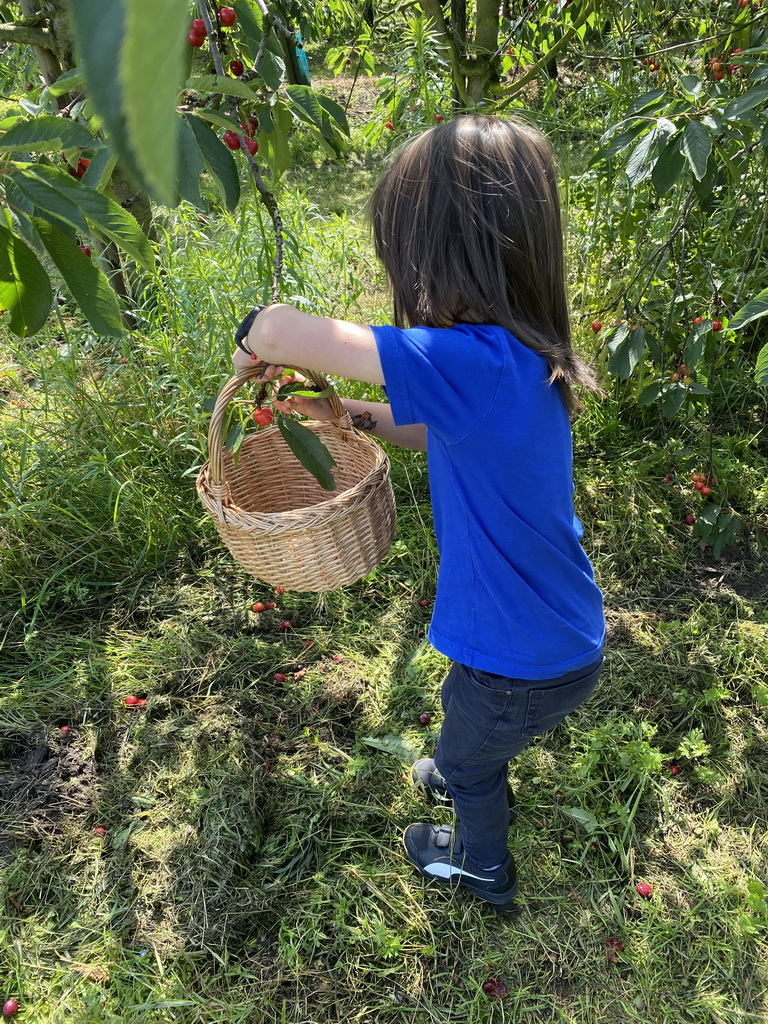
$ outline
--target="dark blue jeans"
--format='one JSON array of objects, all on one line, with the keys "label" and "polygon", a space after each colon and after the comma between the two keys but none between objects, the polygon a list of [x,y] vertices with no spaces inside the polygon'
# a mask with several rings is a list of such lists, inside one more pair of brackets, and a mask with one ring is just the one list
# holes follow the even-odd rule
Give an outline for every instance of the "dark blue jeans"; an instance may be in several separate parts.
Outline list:
[{"label": "dark blue jeans", "polygon": [[454,662],[443,684],[441,697],[445,716],[435,755],[436,766],[445,779],[461,826],[462,838],[469,858],[479,867],[488,868],[502,863],[507,855],[509,816],[506,788],[509,761],[522,751],[531,738],[552,729],[591,694],[598,682],[603,662],[602,656],[592,664],[554,679],[536,680],[517,679],[486,672]]}]

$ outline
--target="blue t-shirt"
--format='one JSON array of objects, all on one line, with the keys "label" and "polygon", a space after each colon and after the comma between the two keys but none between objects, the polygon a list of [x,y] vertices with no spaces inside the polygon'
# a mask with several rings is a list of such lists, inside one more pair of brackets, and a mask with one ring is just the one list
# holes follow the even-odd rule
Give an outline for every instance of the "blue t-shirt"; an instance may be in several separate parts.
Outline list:
[{"label": "blue t-shirt", "polygon": [[435,648],[452,659],[478,669],[517,678],[546,679],[585,667],[599,658],[604,638],[603,599],[580,541],[583,531],[573,509],[572,444],[570,421],[558,386],[549,384],[546,360],[499,326],[462,324],[449,328],[373,327],[395,424],[426,424],[429,480],[440,563],[434,611],[428,637]]}]

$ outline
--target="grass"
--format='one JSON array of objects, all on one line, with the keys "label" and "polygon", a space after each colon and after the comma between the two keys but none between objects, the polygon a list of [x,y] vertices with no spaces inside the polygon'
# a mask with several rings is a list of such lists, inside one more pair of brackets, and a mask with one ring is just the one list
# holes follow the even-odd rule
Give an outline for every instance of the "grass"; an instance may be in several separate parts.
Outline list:
[{"label": "grass", "polygon": [[[500,916],[468,894],[429,887],[408,867],[398,836],[412,820],[444,820],[445,813],[423,805],[407,784],[407,761],[368,742],[372,738],[431,753],[440,724],[439,689],[446,662],[424,643],[436,563],[423,455],[391,450],[399,516],[398,539],[382,565],[363,582],[327,596],[279,595],[245,576],[221,550],[193,495],[207,418],[202,405],[226,376],[231,329],[268,281],[269,237],[257,208],[248,203],[235,218],[204,218],[185,209],[168,215],[160,247],[161,276],[141,293],[139,337],[109,348],[89,337],[67,308],[48,338],[2,344],[8,402],[3,413],[2,620],[4,643],[0,674],[0,996],[20,998],[26,1021],[138,1022],[324,1024],[331,1021],[487,1024],[524,1018],[571,1024],[738,1024],[766,1019],[768,690],[763,680],[768,651],[767,570],[758,538],[764,525],[766,458],[752,394],[723,382],[716,450],[733,466],[731,487],[753,529],[716,561],[680,521],[693,500],[685,483],[661,484],[671,454],[651,410],[635,411],[620,392],[590,406],[576,427],[578,505],[609,616],[608,660],[604,680],[593,698],[550,735],[533,741],[512,768],[521,813],[509,840],[520,870],[522,896],[516,914]],[[386,318],[386,297],[361,226],[358,173],[336,170],[333,186],[318,196],[310,167],[282,203],[289,231],[287,289],[308,308],[364,320]],[[701,459],[694,413],[675,429],[674,454],[682,472]],[[509,995],[496,1001],[481,991],[489,975],[505,981]],[[277,599],[276,612],[253,615],[254,600]],[[125,708],[128,693],[148,698],[144,710]],[[654,884],[650,901],[635,894],[639,880]],[[434,717],[428,730],[416,722],[424,709]],[[609,960],[609,937],[625,947]]]}]

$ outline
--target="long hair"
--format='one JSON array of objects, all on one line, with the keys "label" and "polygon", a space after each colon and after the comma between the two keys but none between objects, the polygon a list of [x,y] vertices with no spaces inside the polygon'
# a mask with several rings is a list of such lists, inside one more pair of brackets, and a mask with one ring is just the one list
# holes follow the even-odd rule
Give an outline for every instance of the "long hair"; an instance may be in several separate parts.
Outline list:
[{"label": "long hair", "polygon": [[573,350],[566,290],[562,223],[553,151],[544,136],[530,125],[489,115],[465,115],[430,129],[403,145],[383,175],[371,198],[369,210],[376,251],[386,271],[393,296],[395,326],[446,326],[461,322],[495,324],[507,329],[522,343],[546,357],[552,382],[558,382],[569,413],[580,409],[573,385],[599,390],[592,372]]}]

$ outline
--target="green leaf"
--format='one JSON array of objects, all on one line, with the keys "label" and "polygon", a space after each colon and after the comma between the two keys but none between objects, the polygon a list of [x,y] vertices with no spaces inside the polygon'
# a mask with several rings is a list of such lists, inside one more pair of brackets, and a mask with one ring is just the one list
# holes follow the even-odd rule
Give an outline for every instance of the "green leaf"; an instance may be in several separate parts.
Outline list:
[{"label": "green leaf", "polygon": [[706,174],[709,157],[712,147],[712,138],[710,132],[701,122],[694,120],[689,120],[685,126],[680,147],[682,155],[687,159],[693,173],[698,181],[702,181]]},{"label": "green leaf", "polygon": [[175,199],[175,190],[179,120],[176,109],[184,68],[184,58],[189,16],[187,4],[172,0],[123,0],[125,10],[124,37],[118,76],[121,84],[129,145],[142,172],[151,195],[166,205],[172,205]]},{"label": "green leaf", "polygon": [[690,96],[695,99],[700,98],[703,88],[702,80],[698,76],[692,75],[683,75],[679,77],[679,82],[683,90]]},{"label": "green leaf", "polygon": [[731,120],[739,119],[741,116],[768,99],[768,82],[764,82],[759,85],[755,86],[740,96],[728,103],[724,111],[725,118]]},{"label": "green leaf", "polygon": [[210,172],[219,182],[224,193],[226,206],[230,210],[235,210],[240,198],[240,179],[233,154],[203,120],[193,115],[185,115],[184,120],[191,128],[201,153]]},{"label": "green leaf", "polygon": [[226,451],[231,451],[234,457],[239,450],[242,444],[245,434],[242,423],[237,423],[231,427],[228,433],[224,447]]},{"label": "green leaf", "polygon": [[649,385],[639,396],[637,402],[638,406],[643,407],[658,399],[662,392],[662,382],[656,381]]},{"label": "green leaf", "polygon": [[269,167],[273,178],[277,180],[291,164],[291,155],[289,135],[293,125],[293,118],[287,106],[281,99],[271,106],[265,104],[256,108],[256,115],[259,119],[260,125],[259,137],[260,145],[259,156],[262,163]]},{"label": "green leaf", "polygon": [[199,188],[199,178],[205,167],[205,162],[194,131],[186,120],[182,120],[180,124],[179,139],[179,159],[177,183],[178,195],[185,200],[197,207],[203,207],[203,202]]},{"label": "green leaf", "polygon": [[230,5],[234,7],[237,17],[235,31],[237,36],[247,51],[251,63],[255,62],[263,32],[260,25],[254,14],[253,5],[246,0],[234,0]]},{"label": "green leaf", "polygon": [[623,380],[628,378],[642,357],[645,350],[645,330],[642,326],[630,329],[628,324],[621,324],[607,335],[607,344],[609,353],[608,366],[609,372]]},{"label": "green leaf", "polygon": [[673,418],[677,413],[686,399],[687,390],[682,383],[676,382],[666,386],[662,399],[662,411],[664,416],[669,419]]},{"label": "green leaf", "polygon": [[76,180],[65,172],[37,163],[19,174],[14,174],[14,178],[20,189],[34,192],[41,197],[40,202],[34,200],[40,209],[64,220],[79,230],[88,231],[90,226],[111,239],[148,271],[154,268],[154,258],[151,245],[134,217],[114,200]]},{"label": "green leaf", "polygon": [[275,396],[276,400],[283,401],[292,396],[303,397],[313,399],[330,398],[335,392],[335,388],[331,385],[322,390],[313,390],[305,385],[307,384],[297,381],[291,381],[282,385]]},{"label": "green leaf", "polygon": [[86,256],[75,242],[42,219],[36,218],[35,224],[49,255],[64,279],[73,297],[97,335],[116,337],[124,333],[120,310],[115,293],[108,281],[93,259]]},{"label": "green leaf", "polygon": [[56,81],[46,88],[50,96],[57,97],[80,89],[84,81],[84,75],[81,68],[77,67],[65,72],[56,79]]},{"label": "green leaf", "polygon": [[298,117],[304,122],[316,128],[327,138],[330,130],[329,118],[316,93],[310,87],[302,85],[289,85],[284,89]]},{"label": "green leaf", "polygon": [[8,173],[8,178],[23,196],[41,213],[46,213],[58,221],[63,221],[82,233],[87,233],[89,229],[87,221],[83,213],[67,192],[55,187],[37,173],[42,169],[60,175],[58,171],[53,172],[53,168],[43,168],[43,165],[35,165],[23,171],[19,170]]},{"label": "green leaf", "polygon": [[680,149],[681,135],[676,135],[669,140],[657,159],[651,174],[652,185],[659,196],[663,196],[675,185],[683,170],[685,161]]},{"label": "green leaf", "polygon": [[329,97],[318,93],[317,96],[319,102],[329,116],[343,133],[349,136],[350,132],[349,125],[345,111],[339,104]]},{"label": "green leaf", "polygon": [[25,337],[33,335],[39,331],[45,323],[51,308],[52,293],[49,279],[35,254],[4,225],[0,225],[0,307],[10,313],[9,326],[12,332],[18,336]]},{"label": "green leaf", "polygon": [[289,416],[278,415],[277,424],[286,443],[301,464],[317,481],[324,490],[329,491],[334,490],[335,482],[331,469],[336,463],[326,447],[315,433]]},{"label": "green leaf", "polygon": [[258,98],[252,86],[239,79],[234,79],[227,76],[221,77],[214,75],[201,76],[203,77],[190,78],[186,83],[186,88],[200,93],[225,95],[253,101]]},{"label": "green leaf", "polygon": [[614,136],[608,146],[598,151],[591,159],[589,165],[591,167],[598,163],[608,160],[631,145],[636,139],[648,129],[648,122],[643,119],[622,133]]},{"label": "green leaf", "polygon": [[652,172],[655,162],[654,153],[655,145],[659,136],[659,129],[655,127],[646,134],[631,153],[626,168],[626,174],[631,184],[635,186],[642,182]]},{"label": "green leaf", "polygon": [[8,152],[18,150],[33,152],[55,151],[72,147],[87,149],[101,148],[103,144],[92,135],[85,126],[76,121],[49,115],[43,115],[17,123],[0,138],[0,152]]},{"label": "green leaf", "polygon": [[742,328],[753,321],[768,314],[768,287],[756,295],[737,311],[733,318],[728,323],[728,330],[736,330]]},{"label": "green leaf", "polygon": [[627,116],[648,112],[659,105],[659,101],[667,99],[667,91],[664,89],[657,89],[645,94],[639,97],[632,103],[627,112]]},{"label": "green leaf", "polygon": [[77,0],[68,5],[81,65],[85,78],[89,100],[103,121],[113,144],[133,178],[142,183],[143,178],[128,142],[126,119],[124,111],[121,79],[117,72],[120,63],[125,32],[125,0]]},{"label": "green leaf", "polygon": [[755,379],[757,384],[763,388],[768,388],[768,343],[762,347],[758,355],[755,368]]},{"label": "green leaf", "polygon": [[361,737],[361,741],[367,745],[393,755],[401,760],[402,764],[411,764],[421,755],[421,749],[410,741],[399,735],[390,734],[382,737]]},{"label": "green leaf", "polygon": [[592,812],[578,807],[561,806],[560,810],[582,826],[588,834],[597,829],[599,824],[598,820]]}]

